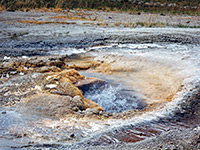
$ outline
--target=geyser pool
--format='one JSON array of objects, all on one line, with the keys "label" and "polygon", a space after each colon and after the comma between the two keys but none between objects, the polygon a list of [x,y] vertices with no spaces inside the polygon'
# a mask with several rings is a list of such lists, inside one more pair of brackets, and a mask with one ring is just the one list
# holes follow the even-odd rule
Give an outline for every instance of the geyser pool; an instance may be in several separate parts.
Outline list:
[{"label": "geyser pool", "polygon": [[118,113],[134,109],[143,109],[146,105],[138,95],[136,91],[130,89],[130,90],[125,87],[122,85],[114,83],[109,83],[108,81],[103,84],[104,85],[95,84],[90,87],[84,91],[83,90],[84,96],[85,98],[93,100],[95,102],[102,107],[105,112],[116,113]]},{"label": "geyser pool", "polygon": [[[31,114],[20,112],[17,107],[10,112],[5,106],[2,110],[8,113],[2,115],[1,119],[6,118],[0,133],[3,148],[10,148],[12,144],[16,148],[47,148],[57,147],[65,149],[67,147],[86,144],[90,145],[92,143],[97,145],[106,143],[108,144],[112,143],[129,142],[127,139],[131,139],[132,143],[138,141],[133,138],[138,137],[142,140],[151,136],[155,136],[154,131],[158,133],[165,133],[166,129],[173,129],[167,125],[176,126],[172,121],[164,126],[157,121],[168,118],[173,118],[177,112],[182,112],[182,104],[186,104],[188,94],[192,95],[193,89],[199,85],[200,69],[199,71],[200,61],[199,45],[170,43],[138,44],[115,44],[117,43],[106,46],[89,47],[86,51],[85,55],[89,55],[89,59],[99,62],[103,62],[101,66],[86,71],[94,75],[98,72],[100,76],[104,75],[103,79],[106,80],[105,84],[98,86],[95,85],[84,91],[84,96],[96,102],[103,107],[105,111],[113,113],[110,118],[104,118],[100,115],[94,116],[100,118],[85,118],[81,116],[76,117],[72,116],[56,120],[49,118],[45,118],[38,116],[35,120]],[[145,35],[154,34],[163,29],[154,29],[150,32],[146,29]],[[172,34],[177,34],[182,33],[182,29],[171,29]],[[139,113],[135,112],[131,113],[125,113],[130,109],[140,109]],[[62,53],[70,54],[71,49],[65,48]],[[9,85],[3,84],[0,87],[5,88],[13,84],[11,79]],[[150,105],[155,106],[148,111],[143,109]],[[121,118],[114,118],[114,112],[117,112]],[[139,28],[139,35],[144,30]],[[26,75],[20,77],[24,80]],[[149,127],[154,129],[148,131]],[[100,139],[104,142],[99,143]],[[120,31],[119,35],[123,33]],[[20,135],[27,135],[25,137]],[[112,32],[108,34],[114,34]],[[110,79],[113,79],[111,83]],[[130,34],[135,34],[131,32]]]}]

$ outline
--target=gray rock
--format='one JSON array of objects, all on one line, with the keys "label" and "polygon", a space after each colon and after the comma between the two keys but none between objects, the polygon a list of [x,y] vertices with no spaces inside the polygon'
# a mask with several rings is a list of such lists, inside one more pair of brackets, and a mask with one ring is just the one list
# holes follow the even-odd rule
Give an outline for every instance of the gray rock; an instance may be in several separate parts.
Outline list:
[{"label": "gray rock", "polygon": [[85,110],[84,113],[86,115],[99,114],[99,111],[97,109],[93,108],[89,108]]},{"label": "gray rock", "polygon": [[82,102],[81,97],[79,96],[74,96],[72,100],[74,103],[78,103],[81,104]]}]

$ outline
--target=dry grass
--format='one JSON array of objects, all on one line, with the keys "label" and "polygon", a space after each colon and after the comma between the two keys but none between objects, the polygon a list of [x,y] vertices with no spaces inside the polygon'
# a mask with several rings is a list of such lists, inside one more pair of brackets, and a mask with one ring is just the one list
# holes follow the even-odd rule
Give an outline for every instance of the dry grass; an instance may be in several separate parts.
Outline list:
[{"label": "dry grass", "polygon": [[53,12],[60,12],[64,11],[60,8],[55,8],[57,9],[52,9]]},{"label": "dry grass", "polygon": [[21,23],[25,23],[36,24],[76,24],[76,22],[64,22],[50,21],[43,21],[29,20],[21,20],[17,22]]},{"label": "dry grass", "polygon": [[138,22],[137,21],[136,26],[149,27],[162,27],[166,26],[166,24],[160,23],[161,22],[155,23],[142,22]]},{"label": "dry grass", "polygon": [[57,19],[70,20],[84,20],[91,21],[93,20],[88,18],[82,17],[74,17],[76,16],[72,17],[71,15],[67,16],[59,16],[49,17],[52,19]]},{"label": "dry grass", "polygon": [[51,10],[47,8],[43,8],[39,10],[42,12],[49,12]]},{"label": "dry grass", "polygon": [[191,17],[184,17],[184,19],[194,19]]},{"label": "dry grass", "polygon": [[127,28],[126,27],[130,28],[143,27],[151,28],[152,27],[165,27],[169,26],[177,28],[200,28],[200,26],[189,26],[181,24],[170,25],[165,23],[157,22],[156,23],[144,22],[128,23],[127,23],[118,22],[114,23],[112,27],[118,26],[123,27]]},{"label": "dry grass", "polygon": [[[200,11],[199,0],[194,0],[190,1],[186,0],[160,0],[158,4],[158,0],[151,0],[151,3],[149,0],[137,1],[133,1],[128,0],[124,1],[114,0],[116,1],[110,0],[103,1],[101,0],[86,0],[82,1],[78,0],[58,0],[54,1],[50,0],[30,0],[1,0],[0,6],[1,6],[6,9],[4,10],[12,11],[21,10],[19,9],[28,8],[33,9],[38,8],[43,9],[41,10],[45,12],[49,10],[59,12],[63,10],[61,9],[73,9],[79,11],[83,11],[81,10],[87,11],[93,9],[108,11],[124,11],[132,13],[138,12],[160,13],[179,14],[200,15]],[[53,6],[54,10],[52,8]]]},{"label": "dry grass", "polygon": [[73,8],[73,10],[78,11],[85,11],[85,12],[90,10],[86,9],[78,8]]},{"label": "dry grass", "polygon": [[100,10],[97,9],[91,9],[90,11],[96,12]]},{"label": "dry grass", "polygon": [[168,25],[161,23],[157,22],[159,23],[153,23],[143,22],[129,23],[115,22],[113,26],[120,26],[124,27],[135,28],[139,26],[140,27],[164,27]]},{"label": "dry grass", "polygon": [[82,12],[75,12],[76,17],[77,16],[82,16],[80,17],[84,16],[84,13]]},{"label": "dry grass", "polygon": [[44,8],[38,9],[40,8],[36,8],[31,11],[40,12],[63,12],[63,9],[61,8]]},{"label": "dry grass", "polygon": [[97,25],[101,27],[105,27],[107,25],[104,23],[97,23]]},{"label": "dry grass", "polygon": [[82,23],[85,25],[89,25],[94,26],[95,25],[94,22],[86,22]]},{"label": "dry grass", "polygon": [[82,10],[79,8],[73,8],[73,10],[78,11]]},{"label": "dry grass", "polygon": [[0,11],[1,13],[4,9],[4,8],[0,6]]},{"label": "dry grass", "polygon": [[104,10],[106,12],[110,12],[111,10],[112,9],[108,7],[104,7],[103,11]]},{"label": "dry grass", "polygon": [[114,26],[120,26],[121,24],[121,22],[116,22],[115,21]]}]

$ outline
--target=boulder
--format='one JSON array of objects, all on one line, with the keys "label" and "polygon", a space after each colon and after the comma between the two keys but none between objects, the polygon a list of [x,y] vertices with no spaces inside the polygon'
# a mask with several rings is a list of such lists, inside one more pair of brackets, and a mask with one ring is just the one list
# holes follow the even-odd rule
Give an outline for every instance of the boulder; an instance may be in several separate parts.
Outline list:
[{"label": "boulder", "polygon": [[[80,90],[71,83],[69,82],[59,82],[59,84],[55,87],[50,89],[49,92],[53,94],[57,94],[62,95],[71,96],[69,97],[79,96],[83,98],[83,96]],[[57,85],[55,84],[47,84],[50,85]]]},{"label": "boulder", "polygon": [[[89,107],[87,103],[86,103],[84,99],[83,99],[79,96],[75,96],[72,100],[72,104],[76,104],[72,107],[74,108],[78,108],[78,110],[84,110]],[[77,112],[77,109],[76,110]]]},{"label": "boulder", "polygon": [[[46,90],[50,90],[48,91],[53,94],[66,95],[71,97],[78,96],[82,97],[83,99],[83,96],[80,90],[75,86],[72,84],[83,78],[76,70],[72,69],[68,70],[65,70],[61,72],[57,72],[52,74],[49,74],[46,76],[45,77],[43,84]],[[48,87],[52,87],[53,88],[48,88]],[[54,86],[49,86],[52,85]]]},{"label": "boulder", "polygon": [[99,114],[99,111],[97,109],[93,108],[89,108],[85,110],[84,113],[86,115]]},{"label": "boulder", "polygon": [[[80,109],[93,108],[94,108],[98,110],[98,111],[102,111],[103,110],[99,105],[94,102],[90,100],[84,99],[84,98],[80,89],[73,84],[74,83],[81,81],[84,79],[84,76],[81,76],[76,70],[72,69],[68,70],[64,70],[64,71],[46,75],[43,84],[44,90],[46,90],[52,94],[65,95],[65,96],[76,97],[73,99],[77,100],[76,96],[79,96],[83,101],[85,107]],[[93,78],[88,78],[88,81],[84,83],[86,84],[86,83],[90,84],[95,83],[98,81],[104,82],[104,81],[99,79]]]},{"label": "boulder", "polygon": [[70,83],[75,83],[79,81],[80,80],[84,79],[85,77],[84,76],[79,74],[78,71],[77,71],[73,69],[68,69],[70,70],[65,70],[59,73],[58,76],[60,76],[62,78],[67,78],[72,82]]},{"label": "boulder", "polygon": [[69,96],[65,96],[52,94],[39,94],[34,96],[33,96],[25,101],[24,105],[26,106],[27,110],[27,111],[40,115],[47,117],[56,118],[56,119],[65,117],[66,115],[74,112],[74,110],[75,106],[78,110],[85,110],[87,107],[83,101],[83,100],[81,97],[77,96],[73,98]]}]

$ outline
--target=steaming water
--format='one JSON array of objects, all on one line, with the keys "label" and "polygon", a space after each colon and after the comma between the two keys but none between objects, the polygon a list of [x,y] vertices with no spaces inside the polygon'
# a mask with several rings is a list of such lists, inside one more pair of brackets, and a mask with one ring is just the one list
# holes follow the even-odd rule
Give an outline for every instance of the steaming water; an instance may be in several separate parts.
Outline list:
[{"label": "steaming water", "polygon": [[107,84],[105,84],[101,86],[95,85],[91,87],[85,92],[84,97],[92,100],[98,104],[107,112],[114,113],[114,112],[118,113],[133,109],[140,109],[144,108],[145,104],[136,96],[138,94],[134,91],[131,91],[131,92],[124,88],[120,85],[114,85],[106,83]]},{"label": "steaming water", "polygon": [[[113,78],[118,84],[113,85],[108,82],[104,85],[100,87],[92,87],[85,92],[85,97],[93,100],[103,107],[105,111],[119,113],[131,109],[138,109],[143,95],[148,103],[152,103],[162,101],[162,99],[167,97],[166,91],[172,92],[176,91],[172,101],[168,102],[166,101],[159,107],[150,112],[145,112],[138,116],[128,117],[130,118],[125,120],[117,119],[113,119],[101,121],[99,120],[79,120],[75,118],[68,118],[60,120],[52,120],[48,118],[43,118],[39,116],[35,117],[24,114],[19,112],[13,108],[0,108],[0,145],[0,149],[8,149],[13,147],[17,148],[29,145],[30,147],[39,145],[44,148],[56,146],[55,144],[61,145],[70,146],[86,142],[102,135],[106,135],[114,130],[120,130],[122,127],[155,121],[166,117],[173,116],[175,111],[182,111],[181,105],[186,99],[182,98],[196,90],[195,87],[199,85],[200,81],[200,50],[198,45],[185,45],[164,43],[162,44],[115,44],[106,46],[92,47],[87,49],[86,51],[93,56],[95,60],[100,60],[112,65],[111,66],[111,70],[117,70]],[[152,96],[151,93],[156,91],[162,91],[166,96],[157,97],[158,92]],[[127,94],[122,85],[132,89],[133,93]],[[158,85],[151,85],[156,89],[147,89],[148,83],[153,83],[154,81]],[[124,74],[119,71],[124,69],[130,73]],[[180,83],[181,88],[177,89],[176,83]],[[144,81],[145,86],[143,86],[138,82]],[[119,143],[117,138],[111,140]],[[70,53],[66,48],[66,54]],[[136,94],[141,92],[141,96]],[[41,145],[45,143],[50,145]],[[61,53],[65,53],[64,49]],[[23,134],[23,138],[19,136]],[[120,66],[122,68],[115,68]],[[112,137],[111,135],[106,138]]]}]

